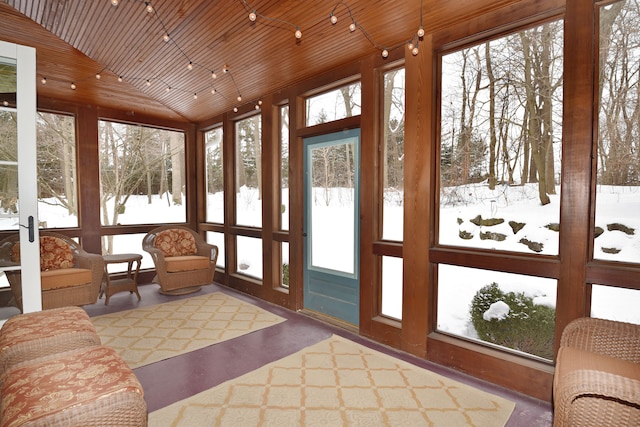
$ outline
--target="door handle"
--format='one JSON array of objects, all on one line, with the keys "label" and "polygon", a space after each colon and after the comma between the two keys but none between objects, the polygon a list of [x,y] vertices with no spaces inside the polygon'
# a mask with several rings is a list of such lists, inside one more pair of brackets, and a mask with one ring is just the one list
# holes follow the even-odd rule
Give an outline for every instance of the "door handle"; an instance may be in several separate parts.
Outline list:
[{"label": "door handle", "polygon": [[35,235],[34,226],[34,217],[30,215],[28,218],[28,225],[26,226],[20,224],[20,226],[28,229],[29,231],[29,242],[34,242],[35,238],[34,233]]}]

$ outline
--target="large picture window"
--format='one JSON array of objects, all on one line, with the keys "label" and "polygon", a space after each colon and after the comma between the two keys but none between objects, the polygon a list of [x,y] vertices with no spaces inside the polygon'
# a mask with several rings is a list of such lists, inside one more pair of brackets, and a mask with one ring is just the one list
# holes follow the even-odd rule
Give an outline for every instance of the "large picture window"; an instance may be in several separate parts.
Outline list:
[{"label": "large picture window", "polygon": [[561,21],[555,21],[444,55],[442,59],[442,78],[440,160],[439,243],[446,245],[558,255],[559,188],[561,164],[562,72],[563,26]]},{"label": "large picture window", "polygon": [[184,169],[184,133],[136,125],[132,125],[106,121],[99,121],[99,150],[101,193],[101,220],[103,225],[173,223],[186,222],[186,215]]}]

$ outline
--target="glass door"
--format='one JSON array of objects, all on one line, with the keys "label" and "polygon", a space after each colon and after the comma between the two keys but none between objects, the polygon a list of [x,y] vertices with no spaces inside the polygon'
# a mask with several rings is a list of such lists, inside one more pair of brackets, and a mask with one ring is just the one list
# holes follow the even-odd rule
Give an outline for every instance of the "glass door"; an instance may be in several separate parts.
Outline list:
[{"label": "glass door", "polygon": [[[41,311],[40,268],[22,268],[26,266],[39,266],[39,241],[37,207],[36,130],[36,71],[35,49],[10,43],[0,42],[0,136],[0,227],[2,231],[14,230],[20,237],[19,260],[15,254],[3,260],[0,269],[3,276],[5,271],[20,270],[23,305],[23,312]],[[0,319],[1,325],[12,313],[5,310]],[[8,293],[6,277],[2,278],[6,288],[1,291]]]},{"label": "glass door", "polygon": [[305,235],[304,305],[305,309],[357,326],[359,322],[359,157],[359,147],[360,129],[346,131],[304,139],[305,151]]}]

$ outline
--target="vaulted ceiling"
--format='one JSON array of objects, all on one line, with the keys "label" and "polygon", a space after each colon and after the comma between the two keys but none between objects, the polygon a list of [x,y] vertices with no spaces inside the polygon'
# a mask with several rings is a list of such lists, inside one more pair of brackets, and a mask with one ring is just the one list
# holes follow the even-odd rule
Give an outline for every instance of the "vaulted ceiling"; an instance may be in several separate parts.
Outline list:
[{"label": "vaulted ceiling", "polygon": [[[0,39],[37,47],[38,95],[85,104],[97,105],[170,119],[198,122],[247,103],[257,103],[260,97],[358,58],[408,43],[421,24],[421,0],[351,0],[343,2],[320,0],[120,0],[115,7],[110,0],[0,0]],[[432,28],[462,15],[472,0],[425,2],[423,18]],[[338,20],[334,25],[329,18],[332,12]],[[358,25],[355,31],[348,29],[352,21]],[[303,33],[300,39],[294,35],[297,28]],[[251,11],[257,15],[254,22],[249,17]],[[495,6],[510,1],[494,1]]]}]

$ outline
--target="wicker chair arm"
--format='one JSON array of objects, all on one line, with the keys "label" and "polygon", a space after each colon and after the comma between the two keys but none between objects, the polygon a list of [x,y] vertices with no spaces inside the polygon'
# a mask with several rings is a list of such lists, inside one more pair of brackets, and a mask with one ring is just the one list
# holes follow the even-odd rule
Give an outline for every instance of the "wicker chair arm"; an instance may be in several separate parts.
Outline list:
[{"label": "wicker chair arm", "polygon": [[[613,401],[636,408],[640,407],[640,381],[638,380],[602,371],[581,369],[569,373],[562,378],[555,392],[555,403],[554,413],[559,417],[570,414],[572,404],[582,397],[601,398],[604,404],[609,401]],[[569,425],[567,420],[557,420],[556,425]],[[604,421],[593,420],[597,423],[602,422],[604,423],[595,425],[614,425]],[[596,416],[598,411],[594,411],[592,415]]]},{"label": "wicker chair arm", "polygon": [[102,271],[104,267],[104,263],[103,259],[101,255],[90,253],[85,251],[81,251],[75,254],[75,256],[78,267],[92,270],[96,269]]},{"label": "wicker chair arm", "polygon": [[216,261],[218,253],[218,249],[217,246],[208,243],[203,241],[196,241],[197,251],[198,255],[203,256],[209,257],[211,261]]},{"label": "wicker chair arm", "polygon": [[588,351],[629,361],[636,363],[640,363],[640,325],[594,318],[580,318],[569,323],[563,332],[561,339],[561,346],[565,346],[577,348]]}]

